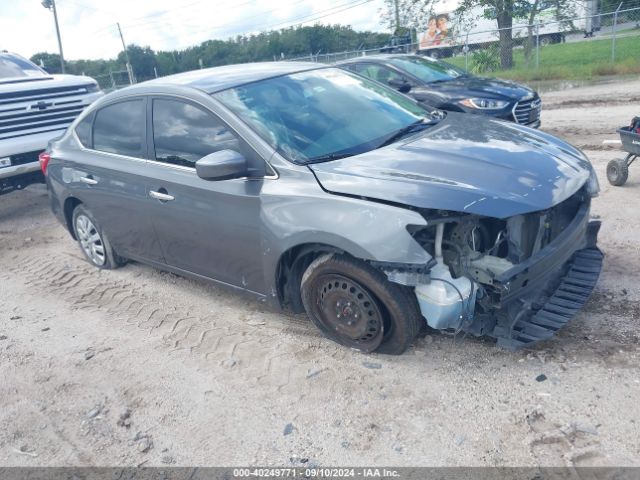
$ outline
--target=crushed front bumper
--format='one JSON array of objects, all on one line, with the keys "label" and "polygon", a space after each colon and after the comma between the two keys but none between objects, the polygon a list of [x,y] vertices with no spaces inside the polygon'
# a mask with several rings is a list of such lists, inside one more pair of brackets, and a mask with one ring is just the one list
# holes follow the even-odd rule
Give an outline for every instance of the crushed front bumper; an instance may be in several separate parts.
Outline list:
[{"label": "crushed front bumper", "polygon": [[501,328],[496,328],[493,335],[497,338],[499,346],[509,349],[516,349],[550,338],[580,311],[587,302],[597,282],[601,270],[603,259],[603,253],[597,248],[587,248],[575,252],[565,275],[561,277],[560,283],[539,310],[535,311],[525,307],[523,315],[516,315],[508,330]]},{"label": "crushed front bumper", "polygon": [[589,202],[581,206],[573,220],[560,235],[544,248],[524,262],[505,272],[494,280],[494,285],[500,293],[491,312],[478,315],[468,329],[469,333],[477,335],[486,335],[496,338],[498,345],[508,349],[517,349],[551,337],[581,310],[587,302],[598,280],[604,256],[597,246],[597,236],[600,226],[600,221],[589,221]]}]

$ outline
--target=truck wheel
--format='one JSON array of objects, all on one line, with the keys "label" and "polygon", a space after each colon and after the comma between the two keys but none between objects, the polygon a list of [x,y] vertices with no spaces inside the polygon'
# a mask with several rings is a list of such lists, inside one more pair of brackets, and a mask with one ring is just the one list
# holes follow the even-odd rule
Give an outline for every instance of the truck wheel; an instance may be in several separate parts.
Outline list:
[{"label": "truck wheel", "polygon": [[344,255],[326,254],[313,261],[304,273],[301,283],[301,294],[303,305],[312,322],[330,339],[343,345],[365,352],[374,352],[393,354],[401,354],[406,350],[417,335],[424,323],[415,297],[411,289],[388,281],[384,274],[364,262]]},{"label": "truck wheel", "polygon": [[607,178],[610,184],[616,186],[621,186],[625,184],[628,178],[628,166],[626,160],[622,159],[615,159],[610,161],[607,165]]},{"label": "truck wheel", "polygon": [[82,205],[78,205],[73,211],[72,222],[75,236],[85,256],[90,263],[96,267],[102,269],[113,269],[119,267],[124,263],[124,259],[115,254],[106,236],[89,210]]}]

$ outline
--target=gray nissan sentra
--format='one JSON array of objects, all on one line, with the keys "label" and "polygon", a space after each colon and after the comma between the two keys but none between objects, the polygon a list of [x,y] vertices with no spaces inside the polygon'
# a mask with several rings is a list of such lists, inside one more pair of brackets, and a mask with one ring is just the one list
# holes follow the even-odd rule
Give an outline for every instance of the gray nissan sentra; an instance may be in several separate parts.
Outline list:
[{"label": "gray nissan sentra", "polygon": [[590,201],[598,192],[598,181],[586,155],[564,142],[543,132],[489,118],[426,109],[411,99],[380,84],[339,69],[315,64],[282,62],[228,66],[169,76],[114,92],[92,104],[40,158],[47,180],[53,211],[78,242],[88,261],[99,268],[116,268],[129,259],[184,275],[215,281],[252,294],[276,306],[303,313],[330,339],[358,350],[399,354],[405,350],[423,327],[493,337],[503,347],[516,348],[551,337],[584,306],[599,276],[603,255],[595,244],[600,223],[589,220]]}]

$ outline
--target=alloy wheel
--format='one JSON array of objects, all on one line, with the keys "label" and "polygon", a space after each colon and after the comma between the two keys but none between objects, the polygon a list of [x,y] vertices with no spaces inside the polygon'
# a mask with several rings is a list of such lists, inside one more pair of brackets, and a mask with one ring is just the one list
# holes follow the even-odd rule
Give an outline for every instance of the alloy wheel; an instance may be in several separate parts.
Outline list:
[{"label": "alloy wheel", "polygon": [[82,214],[77,216],[75,226],[78,239],[83,250],[89,259],[97,266],[103,266],[106,261],[105,248],[104,243],[97,229],[89,217]]}]

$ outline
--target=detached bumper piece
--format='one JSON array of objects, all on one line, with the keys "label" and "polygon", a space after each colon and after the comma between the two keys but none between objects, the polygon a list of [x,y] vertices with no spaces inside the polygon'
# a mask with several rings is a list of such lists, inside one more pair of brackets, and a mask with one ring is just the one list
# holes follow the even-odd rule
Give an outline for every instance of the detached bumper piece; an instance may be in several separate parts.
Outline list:
[{"label": "detached bumper piece", "polygon": [[577,251],[574,255],[569,269],[554,292],[540,309],[532,315],[525,315],[514,323],[510,336],[498,338],[498,345],[511,350],[521,348],[550,338],[580,311],[587,302],[597,282],[601,269],[604,255],[598,248],[594,247]]}]

